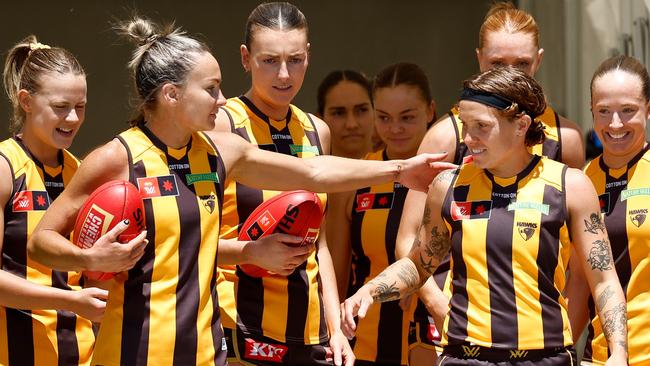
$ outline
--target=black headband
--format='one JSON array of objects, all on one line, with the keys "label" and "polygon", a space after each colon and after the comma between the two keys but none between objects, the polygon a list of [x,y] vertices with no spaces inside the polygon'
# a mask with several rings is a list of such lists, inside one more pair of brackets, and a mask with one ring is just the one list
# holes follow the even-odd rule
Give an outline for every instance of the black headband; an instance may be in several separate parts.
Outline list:
[{"label": "black headband", "polygon": [[509,108],[513,103],[513,102],[503,97],[493,93],[481,91],[469,88],[464,88],[460,97],[460,100],[468,100],[476,102],[502,110]]}]

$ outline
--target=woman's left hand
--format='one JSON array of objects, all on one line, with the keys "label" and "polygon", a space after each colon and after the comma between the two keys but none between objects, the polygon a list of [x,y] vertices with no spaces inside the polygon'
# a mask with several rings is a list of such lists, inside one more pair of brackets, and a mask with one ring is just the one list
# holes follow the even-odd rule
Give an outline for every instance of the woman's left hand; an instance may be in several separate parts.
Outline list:
[{"label": "woman's left hand", "polygon": [[340,329],[337,329],[330,337],[329,343],[333,356],[334,365],[338,366],[342,365],[347,366],[351,366],[354,364],[355,358],[354,354],[351,348],[348,340]]}]

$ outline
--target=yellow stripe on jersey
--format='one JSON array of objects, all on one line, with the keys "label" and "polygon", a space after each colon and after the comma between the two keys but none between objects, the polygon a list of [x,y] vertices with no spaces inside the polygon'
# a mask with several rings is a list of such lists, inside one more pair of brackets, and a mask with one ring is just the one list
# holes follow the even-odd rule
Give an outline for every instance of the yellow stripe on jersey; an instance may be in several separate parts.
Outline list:
[{"label": "yellow stripe on jersey", "polygon": [[[650,295],[647,290],[647,284],[650,277],[650,239],[650,225],[647,221],[650,204],[650,152],[646,147],[625,166],[617,169],[611,169],[605,165],[602,155],[591,161],[585,168],[585,172],[592,182],[598,194],[605,223],[612,247],[612,252],[618,276],[627,299],[629,365],[641,365],[650,364],[650,337],[647,332],[650,327],[650,314],[647,310],[650,306]],[[586,360],[604,364],[608,357],[607,343],[592,298],[589,302],[592,321],[588,328],[589,334],[584,356]]]},{"label": "yellow stripe on jersey", "polygon": [[[352,261],[351,282],[348,295],[353,294],[358,289],[385,269],[396,260],[395,255],[396,239],[407,189],[398,183],[391,182],[356,190],[351,215],[350,239],[352,250]],[[365,317],[358,322],[353,351],[358,360],[390,364],[408,364],[408,332],[410,313],[401,309],[398,302],[388,302],[370,308]],[[384,149],[367,154],[364,159],[369,160],[388,160]]]},{"label": "yellow stripe on jersey", "polygon": [[[35,159],[19,138],[11,138],[0,143],[0,153],[8,162],[12,171],[13,183],[12,195],[5,207],[2,268],[6,271],[40,285],[70,290],[79,290],[80,273],[55,271],[31,259],[27,256],[26,243],[51,202],[58,196],[77,170],[79,163],[77,159],[65,150],[59,152],[59,167],[47,167]],[[0,307],[0,365],[35,365],[74,364],[87,365],[90,361],[94,340],[90,321],[79,317],[68,311],[44,310],[22,311]]]},{"label": "yellow stripe on jersey", "polygon": [[[297,268],[292,275],[285,277],[274,275],[263,278],[252,278],[230,266],[219,267],[218,286],[219,301],[224,319],[224,326],[233,329],[237,321],[244,332],[269,337],[281,342],[304,344],[319,344],[328,338],[326,326],[322,316],[323,312],[319,289],[318,266],[314,252],[303,265]],[[277,152],[302,158],[314,157],[322,153],[318,134],[309,116],[296,107],[292,105],[285,120],[277,121],[271,119],[260,111],[245,97],[230,98],[224,108],[230,117],[232,131],[262,149]],[[230,239],[237,237],[239,227],[258,205],[279,193],[271,190],[257,190],[229,180],[226,184],[222,221],[221,238]],[[326,195],[320,194],[321,202],[326,205]]]},{"label": "yellow stripe on jersey", "polygon": [[218,365],[225,363],[226,353],[222,347],[223,335],[213,287],[216,280],[216,260],[222,196],[222,182],[226,179],[223,162],[212,144],[204,134],[193,133],[189,145],[181,149],[173,149],[166,146],[145,127],[135,127],[117,136],[128,151],[130,168],[129,181],[142,188],[145,182],[156,187],[153,193],[148,192],[144,198],[148,246],[142,259],[127,273],[119,274],[117,283],[110,292],[107,309],[97,342],[93,363],[99,365],[144,364],[158,365],[165,364]]},{"label": "yellow stripe on jersey", "polygon": [[528,167],[518,175],[508,179],[500,179],[470,163],[463,165],[445,200],[443,215],[451,234],[452,250],[451,311],[445,322],[443,345],[461,345],[467,343],[499,349],[536,349],[562,347],[572,344],[565,302],[560,294],[564,286],[563,276],[570,251],[564,193],[564,177],[566,166],[545,158],[534,157]]}]

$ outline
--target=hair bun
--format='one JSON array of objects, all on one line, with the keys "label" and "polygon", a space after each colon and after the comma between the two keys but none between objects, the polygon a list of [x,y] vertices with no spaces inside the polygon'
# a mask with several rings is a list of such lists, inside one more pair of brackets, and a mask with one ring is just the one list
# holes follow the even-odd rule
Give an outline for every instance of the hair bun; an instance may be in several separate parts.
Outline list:
[{"label": "hair bun", "polygon": [[127,22],[120,27],[123,33],[134,41],[137,45],[141,46],[150,43],[154,42],[158,37],[157,30],[154,24],[150,21],[146,19],[135,17],[135,18]]}]

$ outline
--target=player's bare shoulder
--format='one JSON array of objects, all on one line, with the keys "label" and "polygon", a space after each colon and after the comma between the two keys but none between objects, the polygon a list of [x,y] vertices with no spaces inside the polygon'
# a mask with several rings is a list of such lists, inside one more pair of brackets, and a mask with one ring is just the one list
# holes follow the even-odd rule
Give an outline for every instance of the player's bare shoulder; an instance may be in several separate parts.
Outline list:
[{"label": "player's bare shoulder", "polygon": [[452,117],[447,113],[430,127],[422,141],[418,150],[418,153],[433,153],[445,151],[449,153],[445,161],[452,162],[454,157],[454,152],[456,149],[458,139],[456,133],[456,129]]}]

